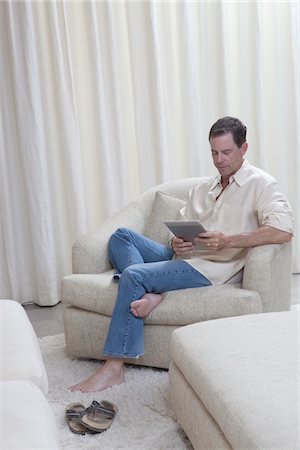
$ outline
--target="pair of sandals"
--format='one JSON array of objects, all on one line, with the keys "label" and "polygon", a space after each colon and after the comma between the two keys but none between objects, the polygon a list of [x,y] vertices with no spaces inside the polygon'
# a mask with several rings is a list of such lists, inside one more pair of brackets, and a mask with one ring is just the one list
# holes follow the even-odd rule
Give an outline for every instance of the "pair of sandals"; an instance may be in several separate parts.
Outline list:
[{"label": "pair of sandals", "polygon": [[79,403],[72,403],[67,406],[66,411],[66,420],[71,431],[76,434],[93,434],[100,433],[108,429],[111,425],[118,409],[113,403],[104,400],[99,403],[95,399],[89,407],[85,408],[83,404]]}]

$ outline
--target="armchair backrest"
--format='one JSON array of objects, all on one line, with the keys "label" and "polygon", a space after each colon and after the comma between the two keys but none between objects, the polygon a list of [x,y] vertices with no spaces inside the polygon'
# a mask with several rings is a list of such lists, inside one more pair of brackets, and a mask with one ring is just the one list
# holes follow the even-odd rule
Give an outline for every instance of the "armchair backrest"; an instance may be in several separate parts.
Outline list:
[{"label": "armchair backrest", "polygon": [[[107,251],[107,244],[112,233],[119,227],[127,227],[135,230],[161,242],[167,242],[169,233],[167,227],[162,223],[164,219],[172,218],[162,213],[155,215],[155,209],[158,206],[156,200],[156,192],[162,192],[169,196],[170,201],[174,200],[172,204],[173,210],[176,199],[181,202],[180,206],[187,197],[190,188],[198,182],[201,178],[187,178],[165,183],[152,188],[143,193],[122,208],[119,212],[103,221],[100,226],[86,235],[79,238],[75,243],[72,250],[72,267],[73,273],[87,273],[92,274],[105,272],[111,268],[108,258]],[[153,219],[163,230],[162,234],[157,226],[153,224]]]}]

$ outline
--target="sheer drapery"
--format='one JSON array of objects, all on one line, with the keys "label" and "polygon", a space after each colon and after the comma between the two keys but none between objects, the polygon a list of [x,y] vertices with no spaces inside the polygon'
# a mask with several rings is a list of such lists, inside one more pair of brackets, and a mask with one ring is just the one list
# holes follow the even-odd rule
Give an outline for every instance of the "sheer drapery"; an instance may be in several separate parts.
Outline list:
[{"label": "sheer drapery", "polygon": [[[61,276],[71,272],[71,247],[77,237],[91,229],[141,192],[154,185],[176,178],[214,174],[207,137],[211,124],[222,115],[233,115],[242,119],[248,127],[249,148],[247,158],[276,177],[296,212],[299,201],[298,105],[299,101],[298,34],[298,2],[22,2],[1,2],[0,7],[0,48],[1,54],[0,165],[0,298],[14,298],[20,302],[33,301],[41,305],[55,304],[60,298],[59,288]],[[296,236],[293,271],[299,271],[299,242]],[[299,219],[296,213],[296,232],[299,236]]]}]

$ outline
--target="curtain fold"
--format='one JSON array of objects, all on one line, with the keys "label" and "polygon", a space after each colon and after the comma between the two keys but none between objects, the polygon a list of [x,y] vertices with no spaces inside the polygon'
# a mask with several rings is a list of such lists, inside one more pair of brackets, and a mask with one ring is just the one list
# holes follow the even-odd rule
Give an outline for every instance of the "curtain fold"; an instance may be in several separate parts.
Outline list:
[{"label": "curtain fold", "polygon": [[132,2],[63,1],[59,2],[0,2],[0,100],[0,298],[13,298],[21,303],[32,301],[41,305],[52,305],[60,300],[60,277],[71,272],[71,248],[76,238],[92,229],[140,193],[157,184],[183,177],[212,175],[217,172],[212,165],[207,132],[213,122],[223,115],[237,116],[248,126],[248,160],[276,177],[294,209],[296,222],[293,271],[300,271],[299,218],[297,211],[299,200],[299,8],[296,2],[154,2]]},{"label": "curtain fold", "polygon": [[[1,207],[3,243],[4,250],[1,254],[1,297],[14,298],[22,303],[32,301],[41,304],[56,304],[60,297],[60,282],[61,274],[70,270],[71,245],[76,237],[87,230],[85,203],[81,169],[81,151],[78,138],[76,115],[72,101],[72,87],[65,44],[66,34],[61,32],[62,17],[60,9],[46,4],[47,10],[41,10],[42,5],[8,3],[1,5],[2,34],[6,31],[2,54],[2,68],[3,74],[1,92],[2,119],[5,136],[1,153],[2,158],[1,165],[5,175],[1,181]],[[51,23],[47,40],[41,31],[47,18]],[[47,61],[47,74],[44,66]]]}]

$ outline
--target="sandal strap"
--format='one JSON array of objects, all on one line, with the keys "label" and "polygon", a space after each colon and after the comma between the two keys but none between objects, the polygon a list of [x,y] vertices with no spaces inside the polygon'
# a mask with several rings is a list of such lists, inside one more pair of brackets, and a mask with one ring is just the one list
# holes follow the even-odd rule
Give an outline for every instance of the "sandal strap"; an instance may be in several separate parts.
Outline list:
[{"label": "sandal strap", "polygon": [[92,404],[89,407],[81,409],[82,410],[74,409],[68,409],[66,412],[66,416],[68,419],[75,418],[80,418],[83,416],[81,415],[87,414],[93,411],[94,407]]},{"label": "sandal strap", "polygon": [[80,417],[79,413],[84,409],[85,409],[84,405],[83,405],[80,403],[72,403],[66,408],[65,412],[66,418],[70,419],[72,418],[76,418]]},{"label": "sandal strap", "polygon": [[100,403],[94,400],[91,405],[92,408],[90,412],[99,413],[99,412],[105,415],[110,418],[112,418],[115,416],[115,412],[113,408],[106,402],[102,402]]},{"label": "sandal strap", "polygon": [[74,418],[80,418],[81,416],[82,411],[68,410],[66,413],[66,417],[69,419]]}]

